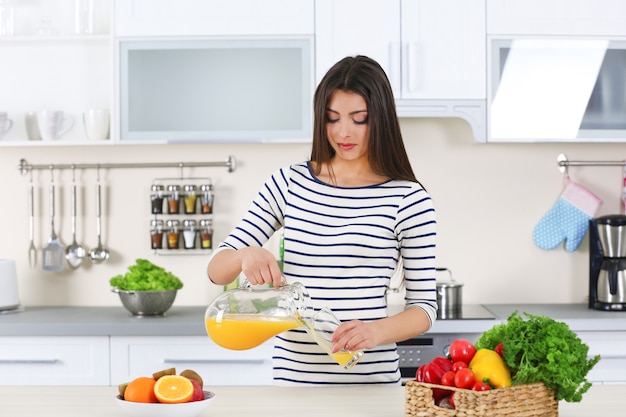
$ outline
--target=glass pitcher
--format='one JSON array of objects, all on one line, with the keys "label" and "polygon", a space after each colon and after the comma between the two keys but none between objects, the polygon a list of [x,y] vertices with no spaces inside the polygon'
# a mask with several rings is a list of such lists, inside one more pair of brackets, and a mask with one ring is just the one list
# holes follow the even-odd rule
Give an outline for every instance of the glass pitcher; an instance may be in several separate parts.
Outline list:
[{"label": "glass pitcher", "polygon": [[285,284],[278,288],[254,288],[244,278],[239,288],[226,291],[217,297],[205,311],[205,325],[208,334],[217,345],[233,350],[244,350],[253,348],[265,342],[274,336],[287,330],[303,326],[303,318],[308,316],[309,295],[306,289],[301,283]]}]

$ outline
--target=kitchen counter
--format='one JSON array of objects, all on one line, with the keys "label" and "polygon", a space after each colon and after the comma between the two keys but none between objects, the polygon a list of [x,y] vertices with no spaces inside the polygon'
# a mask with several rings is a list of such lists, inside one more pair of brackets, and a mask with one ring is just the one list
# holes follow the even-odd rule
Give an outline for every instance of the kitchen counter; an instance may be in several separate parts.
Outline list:
[{"label": "kitchen counter", "polygon": [[[257,417],[320,417],[400,417],[404,416],[404,387],[396,386],[322,387],[298,387],[290,388],[267,386],[255,387],[206,387],[216,394],[215,400],[202,416]],[[0,387],[0,402],[2,406],[2,415],[20,417],[123,417],[127,416],[115,401],[117,387],[66,387],[60,386],[32,387],[7,387]],[[626,390],[626,385],[601,385],[590,388],[580,403],[559,402],[559,417],[622,417],[626,405],[626,400],[623,394]]]},{"label": "kitchen counter", "polygon": [[587,304],[490,304],[484,306],[498,318],[504,321],[516,310],[523,316],[522,312],[537,315],[544,315],[565,323],[574,331],[626,331],[626,311],[601,311],[588,308]]},{"label": "kitchen counter", "polygon": [[[25,307],[23,311],[0,314],[0,336],[157,336],[161,335],[174,336],[189,336],[206,335],[204,324],[205,306],[173,306],[164,317],[133,317],[122,306],[117,307]],[[505,320],[516,310],[538,315],[545,315],[566,323],[575,331],[626,331],[626,312],[605,312],[588,309],[585,304],[491,304],[483,306],[495,316],[491,319],[455,319],[437,320],[430,332],[435,334],[468,333],[480,333]],[[402,306],[390,306],[391,315],[400,310]]]}]

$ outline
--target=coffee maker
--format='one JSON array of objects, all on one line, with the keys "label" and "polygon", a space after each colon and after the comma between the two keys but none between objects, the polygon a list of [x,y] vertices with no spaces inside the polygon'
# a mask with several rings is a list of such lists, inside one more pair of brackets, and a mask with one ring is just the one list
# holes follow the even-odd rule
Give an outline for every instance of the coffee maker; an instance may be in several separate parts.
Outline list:
[{"label": "coffee maker", "polygon": [[607,215],[589,220],[590,256],[589,306],[588,308],[609,311],[626,311],[626,215]]}]

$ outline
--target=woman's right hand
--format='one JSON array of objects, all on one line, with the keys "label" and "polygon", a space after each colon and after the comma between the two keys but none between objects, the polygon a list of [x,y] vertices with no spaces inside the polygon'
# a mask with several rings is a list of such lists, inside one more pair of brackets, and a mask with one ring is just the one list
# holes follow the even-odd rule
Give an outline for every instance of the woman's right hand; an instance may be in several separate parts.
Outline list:
[{"label": "woman's right hand", "polygon": [[251,285],[272,284],[277,288],[283,284],[282,277],[282,273],[275,257],[271,252],[264,248],[260,247],[246,247],[236,251],[240,260],[242,273],[245,275]]}]

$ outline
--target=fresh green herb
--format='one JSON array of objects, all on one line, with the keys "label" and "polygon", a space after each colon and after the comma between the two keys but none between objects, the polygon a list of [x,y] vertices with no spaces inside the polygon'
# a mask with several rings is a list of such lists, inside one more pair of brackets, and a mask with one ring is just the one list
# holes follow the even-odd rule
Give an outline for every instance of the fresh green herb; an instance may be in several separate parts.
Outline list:
[{"label": "fresh green herb", "polygon": [[503,358],[512,373],[512,385],[541,382],[555,391],[555,399],[570,402],[579,402],[591,386],[590,382],[586,380],[586,375],[600,359],[599,354],[588,359],[588,346],[565,324],[544,316],[538,316],[525,313],[526,321],[515,311],[504,324],[497,325],[484,333],[476,343],[476,348],[494,349],[499,343],[503,343]]},{"label": "fresh green herb", "polygon": [[180,279],[171,273],[145,259],[137,259],[136,264],[129,267],[127,273],[123,275],[118,275],[110,279],[110,285],[121,290],[134,291],[155,291],[176,290],[182,288],[183,284]]}]

